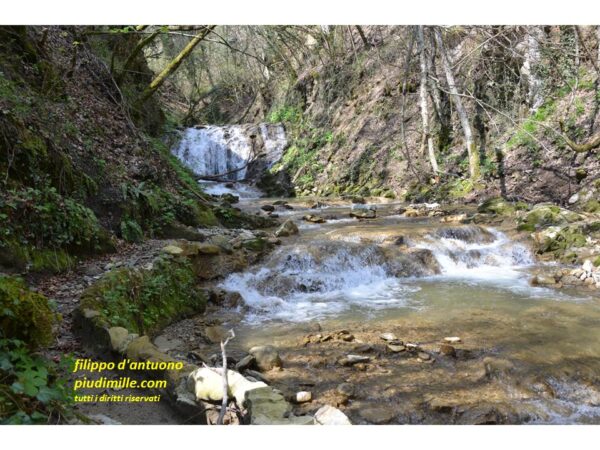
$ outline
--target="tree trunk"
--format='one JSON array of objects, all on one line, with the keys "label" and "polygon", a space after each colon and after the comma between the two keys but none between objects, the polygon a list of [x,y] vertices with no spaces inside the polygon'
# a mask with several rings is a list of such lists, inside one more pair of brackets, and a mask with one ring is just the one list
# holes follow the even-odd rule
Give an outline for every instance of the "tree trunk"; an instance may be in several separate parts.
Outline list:
[{"label": "tree trunk", "polygon": [[435,36],[439,49],[443,67],[452,100],[456,108],[460,121],[464,136],[468,154],[470,176],[473,181],[480,179],[480,165],[479,154],[476,148],[472,130],[466,110],[462,102],[461,97],[456,86],[454,75],[452,69],[443,41],[440,29],[436,27],[435,32]]},{"label": "tree trunk", "polygon": [[421,74],[420,83],[420,105],[423,131],[422,146],[427,145],[429,159],[432,167],[433,172],[437,175],[439,171],[434,149],[433,139],[430,132],[429,119],[429,111],[427,89],[427,80],[428,76],[427,71],[427,59],[425,50],[424,33],[424,27],[420,25],[417,28],[417,35],[420,57],[420,70]]},{"label": "tree trunk", "polygon": [[137,102],[138,106],[142,104],[150,97],[154,94],[154,93],[172,73],[176,71],[186,57],[190,55],[193,50],[215,27],[215,25],[211,25],[203,28],[181,51],[167,66],[161,73],[157,75],[154,79],[144,91]]},{"label": "tree trunk", "polygon": [[117,83],[121,83],[129,68],[132,64],[137,56],[141,53],[144,48],[152,42],[161,32],[160,28],[149,35],[140,39],[126,60],[116,78]]},{"label": "tree trunk", "polygon": [[370,45],[367,39],[361,26],[359,25],[355,25],[355,29],[356,28],[361,39],[363,43],[365,48],[368,49],[370,48]]},{"label": "tree trunk", "polygon": [[539,44],[543,37],[543,30],[538,26],[527,27],[526,41],[525,60],[522,68],[522,72],[527,79],[528,91],[528,101],[530,108],[530,112],[533,113],[544,103],[543,92],[543,83],[538,73],[541,60]]}]

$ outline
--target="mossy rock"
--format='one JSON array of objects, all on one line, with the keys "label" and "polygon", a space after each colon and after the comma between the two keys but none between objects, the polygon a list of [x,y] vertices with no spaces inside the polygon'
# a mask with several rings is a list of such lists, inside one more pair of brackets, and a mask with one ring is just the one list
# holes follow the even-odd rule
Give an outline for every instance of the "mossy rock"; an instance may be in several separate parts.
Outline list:
[{"label": "mossy rock", "polygon": [[268,249],[269,245],[269,244],[265,239],[258,237],[257,238],[250,240],[245,241],[242,243],[242,247],[255,252],[263,252]]},{"label": "mossy rock", "polygon": [[46,297],[29,289],[21,278],[7,276],[0,276],[0,327],[3,336],[20,339],[33,348],[37,348],[51,344],[53,340],[53,326],[59,317],[51,307]]},{"label": "mossy rock", "polygon": [[207,300],[206,295],[198,289],[193,266],[186,258],[164,255],[155,259],[152,270],[140,270],[129,268],[120,268],[109,272],[82,294],[80,308],[99,311],[98,322],[105,326],[121,326],[140,334],[156,332],[176,319],[190,314],[204,312]]},{"label": "mossy rock", "polygon": [[278,223],[272,218],[261,216],[246,214],[238,210],[231,208],[222,208],[215,208],[215,214],[221,224],[227,228],[246,228],[250,229],[267,228],[275,226]]},{"label": "mossy rock", "polygon": [[485,201],[479,205],[478,210],[479,213],[483,213],[494,214],[502,216],[509,216],[514,214],[517,210],[516,206],[507,201],[500,197],[492,198]]},{"label": "mossy rock", "polygon": [[574,262],[577,256],[573,249],[584,247],[587,243],[585,234],[580,226],[574,225],[561,227],[557,226],[549,227],[533,235],[536,246],[536,251],[540,254],[552,253],[553,257],[564,262]]},{"label": "mossy rock", "polygon": [[551,204],[542,204],[537,205],[522,218],[518,227],[519,230],[530,231],[534,231],[537,229],[557,225],[563,225],[581,220],[583,217],[578,214]]}]

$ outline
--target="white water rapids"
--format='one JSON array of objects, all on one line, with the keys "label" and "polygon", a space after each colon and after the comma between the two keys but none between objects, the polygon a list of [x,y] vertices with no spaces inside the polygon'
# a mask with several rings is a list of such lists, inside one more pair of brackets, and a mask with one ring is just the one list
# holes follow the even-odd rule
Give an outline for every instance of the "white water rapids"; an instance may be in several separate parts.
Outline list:
[{"label": "white water rapids", "polygon": [[[239,292],[251,310],[248,321],[280,320],[298,322],[328,317],[352,310],[374,311],[391,308],[419,308],[424,306],[418,295],[425,284],[457,283],[473,286],[488,286],[526,298],[537,298],[547,289],[530,287],[525,269],[533,263],[533,258],[528,248],[521,244],[510,241],[506,235],[496,230],[470,226],[438,228],[409,245],[415,249],[430,250],[440,271],[434,275],[424,263],[415,258],[389,255],[378,245],[341,241],[320,241],[290,245],[277,249],[260,268],[230,275],[221,285],[224,289]],[[409,276],[398,276],[398,266],[402,267]]]}]

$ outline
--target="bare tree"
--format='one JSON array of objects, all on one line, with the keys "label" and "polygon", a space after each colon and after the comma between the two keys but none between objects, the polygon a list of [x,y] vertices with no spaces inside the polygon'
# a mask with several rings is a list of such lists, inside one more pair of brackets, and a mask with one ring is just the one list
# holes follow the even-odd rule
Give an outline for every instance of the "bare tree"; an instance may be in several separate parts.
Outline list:
[{"label": "bare tree", "polygon": [[429,159],[433,170],[434,174],[438,174],[439,170],[434,150],[433,137],[431,136],[429,122],[429,111],[427,89],[428,82],[427,63],[427,59],[424,36],[424,26],[417,26],[417,38],[420,57],[420,87],[419,91],[420,95],[420,105],[422,121],[423,134],[422,141],[422,149],[427,145]]},{"label": "bare tree", "polygon": [[463,132],[469,160],[469,170],[471,179],[475,181],[480,178],[480,165],[479,154],[476,148],[474,140],[473,133],[469,119],[456,84],[450,61],[444,44],[440,28],[435,28],[434,32],[447,82],[451,97],[457,111]]},{"label": "bare tree", "polygon": [[528,91],[528,101],[531,112],[535,112],[544,103],[542,78],[539,75],[539,67],[541,62],[540,43],[543,37],[543,30],[538,26],[531,26],[527,28],[525,39],[525,56],[523,65],[521,70],[527,81]]}]

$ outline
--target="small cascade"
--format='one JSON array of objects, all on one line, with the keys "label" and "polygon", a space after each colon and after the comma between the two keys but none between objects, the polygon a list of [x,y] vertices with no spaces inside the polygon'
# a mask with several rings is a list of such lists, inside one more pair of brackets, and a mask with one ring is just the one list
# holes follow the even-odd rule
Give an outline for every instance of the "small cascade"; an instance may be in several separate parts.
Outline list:
[{"label": "small cascade", "polygon": [[[220,286],[226,290],[239,292],[252,312],[248,320],[280,319],[291,321],[302,321],[330,315],[357,308],[367,310],[406,307],[418,307],[413,294],[421,289],[415,282],[415,276],[433,280],[443,277],[465,279],[478,283],[488,283],[504,289],[523,291],[529,289],[527,280],[520,269],[533,263],[532,255],[525,246],[511,241],[502,232],[477,226],[440,227],[411,242],[408,251],[389,246],[382,242],[356,242],[341,240],[321,240],[281,247],[271,254],[263,266],[229,276]],[[440,275],[430,275],[440,271]]]},{"label": "small cascade", "polygon": [[280,124],[262,124],[258,125],[237,125],[217,126],[211,125],[189,128],[184,131],[180,142],[173,152],[182,162],[199,176],[213,176],[222,175],[221,181],[234,181],[245,180],[251,165],[259,162],[269,168],[280,159],[287,144],[284,127]]},{"label": "small cascade", "polygon": [[488,229],[477,226],[461,226],[440,228],[425,236],[420,242],[416,243],[416,247],[430,250],[438,262],[443,275],[467,278],[513,278],[522,276],[517,269],[533,265],[533,257],[527,247],[521,244],[513,242],[504,234],[494,229]]},{"label": "small cascade", "polygon": [[246,303],[256,314],[267,314],[271,317],[293,321],[302,321],[343,311],[350,307],[368,304],[370,308],[401,306],[405,305],[405,292],[413,289],[401,286],[397,279],[389,275],[389,270],[384,252],[376,245],[363,245],[341,242],[316,242],[312,244],[296,245],[290,248],[281,248],[271,255],[265,266],[259,269],[229,276],[221,285],[224,289],[240,292]]}]

